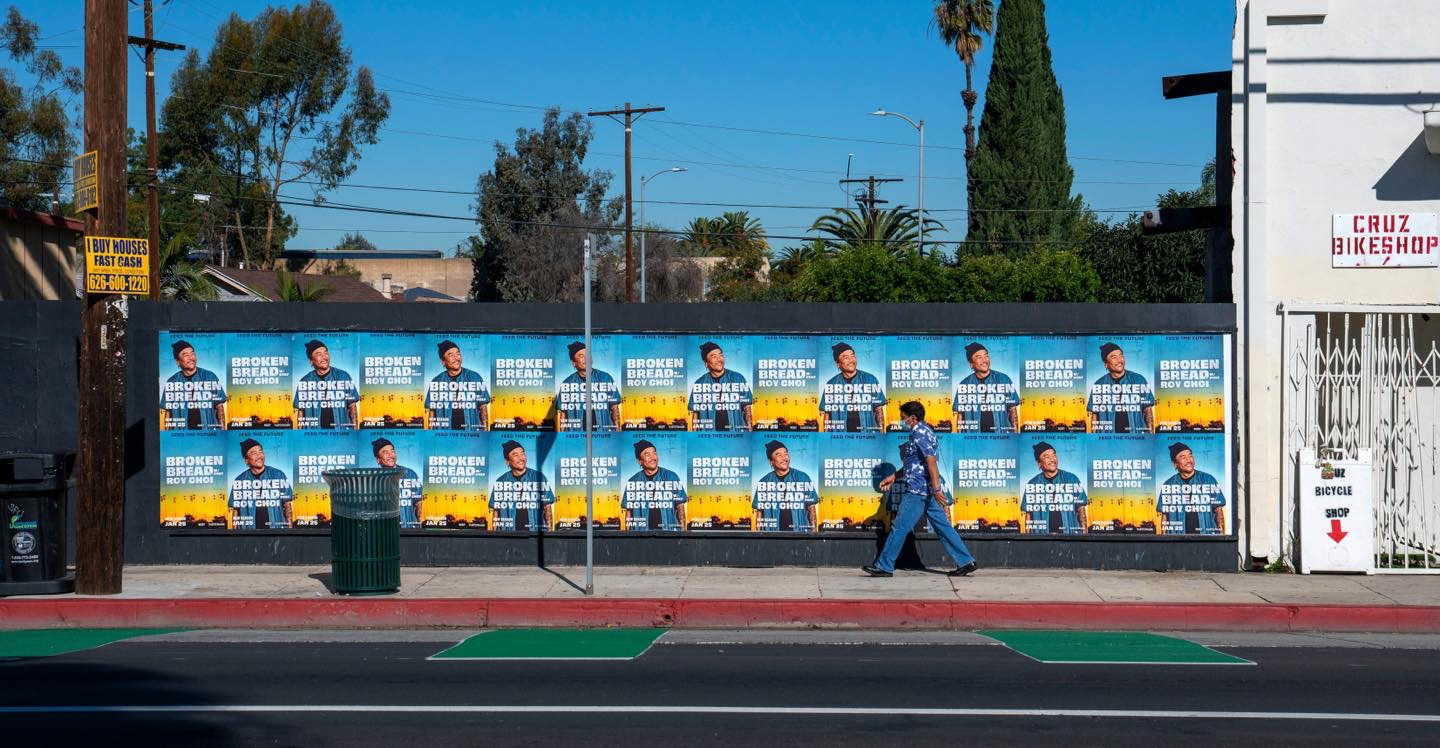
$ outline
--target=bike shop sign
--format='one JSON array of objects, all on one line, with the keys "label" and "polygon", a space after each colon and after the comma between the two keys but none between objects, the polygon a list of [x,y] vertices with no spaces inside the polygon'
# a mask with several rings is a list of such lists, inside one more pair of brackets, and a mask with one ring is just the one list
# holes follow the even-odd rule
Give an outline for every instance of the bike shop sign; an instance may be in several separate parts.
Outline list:
[{"label": "bike shop sign", "polygon": [[1319,572],[1369,572],[1374,566],[1373,501],[1371,450],[1358,450],[1355,459],[1343,459],[1326,449],[1318,459],[1314,450],[1306,449],[1299,454],[1301,534],[1300,572],[1304,573]]},{"label": "bike shop sign", "polygon": [[1332,268],[1348,268],[1440,267],[1440,220],[1435,213],[1409,213],[1405,214],[1334,214],[1332,228]]}]

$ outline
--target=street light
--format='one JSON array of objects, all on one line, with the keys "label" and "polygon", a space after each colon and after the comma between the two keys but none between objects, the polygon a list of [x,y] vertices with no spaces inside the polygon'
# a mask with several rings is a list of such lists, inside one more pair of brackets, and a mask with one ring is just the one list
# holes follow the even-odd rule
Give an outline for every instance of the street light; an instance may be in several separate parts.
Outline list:
[{"label": "street light", "polygon": [[920,218],[919,252],[922,257],[924,253],[924,232],[926,228],[924,198],[924,120],[915,121],[903,114],[887,111],[883,108],[879,108],[870,114],[874,116],[893,116],[901,118],[917,130],[919,134],[919,175],[918,198]]},{"label": "street light", "polygon": [[641,226],[640,247],[640,280],[641,284],[640,295],[640,303],[645,303],[647,298],[646,261],[646,238],[649,232],[645,227],[645,188],[648,182],[666,173],[685,172],[686,168],[677,166],[662,170],[648,177],[641,177],[641,203],[640,222]]}]

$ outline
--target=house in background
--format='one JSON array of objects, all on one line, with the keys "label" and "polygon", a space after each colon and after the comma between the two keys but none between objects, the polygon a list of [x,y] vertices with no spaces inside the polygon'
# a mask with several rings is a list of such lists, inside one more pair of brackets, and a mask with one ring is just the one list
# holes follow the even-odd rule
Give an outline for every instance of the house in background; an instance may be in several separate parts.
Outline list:
[{"label": "house in background", "polygon": [[[217,287],[220,301],[233,301],[246,302],[279,300],[278,277],[276,271],[246,270],[206,265],[203,272]],[[320,299],[325,302],[373,302],[390,301],[388,297],[361,281],[350,277],[299,273],[291,273],[291,277],[295,279],[303,289],[309,290],[316,287],[328,287],[332,292]]]},{"label": "house in background", "polygon": [[[303,271],[312,273],[332,271],[342,262],[360,272],[360,280],[396,301],[451,302],[465,301],[469,296],[474,273],[472,260],[464,257],[447,257],[439,250],[286,250],[281,257],[295,267],[297,262]],[[410,299],[409,291],[423,289],[431,293],[417,293]]]},{"label": "house in background", "polygon": [[77,256],[84,230],[83,222],[72,218],[0,206],[0,300],[60,300],[76,298]]}]

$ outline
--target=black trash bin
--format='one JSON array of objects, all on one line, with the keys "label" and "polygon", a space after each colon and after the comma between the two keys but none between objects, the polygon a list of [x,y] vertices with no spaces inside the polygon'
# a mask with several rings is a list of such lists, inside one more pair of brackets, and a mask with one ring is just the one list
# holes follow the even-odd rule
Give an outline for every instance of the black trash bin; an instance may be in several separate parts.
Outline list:
[{"label": "black trash bin", "polygon": [[0,596],[71,593],[74,588],[74,577],[67,570],[67,496],[74,464],[74,454],[0,452],[0,537]]},{"label": "black trash bin", "polygon": [[366,595],[393,593],[398,590],[400,582],[400,493],[399,480],[404,471],[394,468],[346,468],[323,472],[322,476],[329,486],[331,502],[332,575],[334,591],[339,594]]}]

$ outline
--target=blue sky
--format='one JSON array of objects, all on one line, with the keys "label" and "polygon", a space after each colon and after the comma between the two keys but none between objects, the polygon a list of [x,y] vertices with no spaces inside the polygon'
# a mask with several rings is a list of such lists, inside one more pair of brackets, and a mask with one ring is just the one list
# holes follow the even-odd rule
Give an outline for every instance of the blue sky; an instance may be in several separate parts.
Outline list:
[{"label": "blue sky", "polygon": [[[964,229],[963,66],[928,26],[932,3],[843,1],[782,3],[741,0],[703,5],[679,2],[482,2],[457,4],[336,0],[335,6],[356,62],[368,65],[391,95],[392,111],[378,144],[367,149],[350,183],[473,191],[477,176],[492,166],[494,140],[512,144],[516,128],[539,126],[542,106],[587,110],[660,104],[668,111],[643,117],[634,128],[635,199],[641,176],[679,165],[688,171],[659,177],[647,190],[646,219],[676,230],[698,215],[714,215],[742,204],[811,206],[802,209],[748,208],[774,235],[799,236],[819,214],[847,200],[838,185],[850,155],[852,176],[900,176],[907,180],[881,190],[891,204],[916,204],[917,133],[900,119],[866,116],[878,106],[926,121],[926,208],[960,237]],[[1164,101],[1160,89],[1161,76],[1224,69],[1229,65],[1234,4],[1217,0],[1051,1],[1046,12],[1055,71],[1063,92],[1076,192],[1109,217],[1150,206],[1161,191],[1198,185],[1200,167],[1213,153],[1213,98]],[[293,207],[302,228],[291,248],[328,248],[346,231],[360,231],[384,249],[448,249],[476,228],[464,222],[350,213]],[[208,51],[216,27],[231,11],[253,18],[267,3],[255,1],[176,0],[156,10],[156,37]],[[21,0],[19,7],[70,65],[82,62],[83,2]],[[461,216],[472,215],[473,196],[342,188],[328,196],[333,201]],[[623,129],[598,117],[588,166],[614,172],[611,194],[623,194]],[[143,66],[132,56],[129,81],[130,126],[144,129]],[[180,53],[157,54],[157,89],[162,102]],[[990,56],[988,42],[976,72],[978,126]],[[131,13],[131,35],[144,31],[139,11]],[[714,206],[664,204],[659,201],[718,203]],[[308,196],[307,187],[291,186],[287,193]],[[772,238],[777,248],[799,240]]]}]

